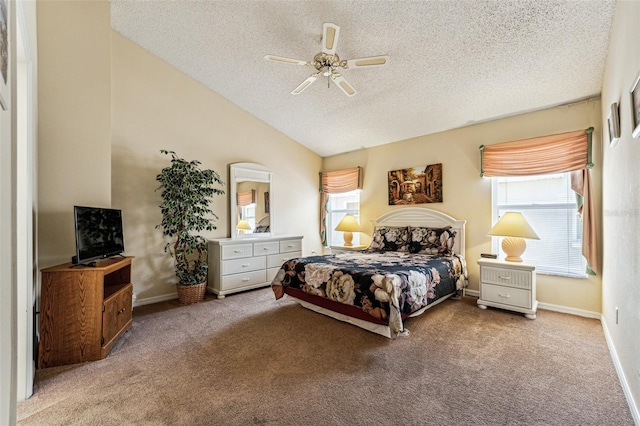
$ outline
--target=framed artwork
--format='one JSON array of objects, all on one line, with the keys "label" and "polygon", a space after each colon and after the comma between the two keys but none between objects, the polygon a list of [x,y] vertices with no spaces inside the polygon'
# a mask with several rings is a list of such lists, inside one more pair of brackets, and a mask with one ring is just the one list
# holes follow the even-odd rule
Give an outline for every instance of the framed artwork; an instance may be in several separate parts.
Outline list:
[{"label": "framed artwork", "polygon": [[420,166],[391,171],[388,172],[388,195],[389,205],[404,205],[428,203],[443,202],[442,174],[442,163],[424,166]]},{"label": "framed artwork", "polygon": [[640,72],[634,82],[631,88],[630,93],[631,104],[632,112],[632,137],[636,138],[640,137],[640,77]]},{"label": "framed artwork", "polygon": [[617,103],[613,103],[611,106],[610,112],[607,120],[609,136],[610,146],[614,146],[618,141],[620,137],[620,126],[619,111],[619,107]]},{"label": "framed artwork", "polygon": [[7,6],[8,8],[7,0],[0,0],[0,105],[3,110],[7,110],[7,100],[9,99],[8,80],[8,13]]}]

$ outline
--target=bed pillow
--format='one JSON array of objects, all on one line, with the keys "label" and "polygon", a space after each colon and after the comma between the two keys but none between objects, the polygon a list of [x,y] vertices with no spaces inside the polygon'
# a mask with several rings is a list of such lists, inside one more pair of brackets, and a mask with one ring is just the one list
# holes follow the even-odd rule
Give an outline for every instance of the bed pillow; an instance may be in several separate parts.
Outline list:
[{"label": "bed pillow", "polygon": [[414,253],[447,256],[452,255],[456,232],[449,227],[441,228],[419,227],[410,227],[410,235],[409,252]]},{"label": "bed pillow", "polygon": [[371,244],[369,246],[368,251],[386,251],[409,252],[409,231],[408,227],[395,227],[379,226],[374,228]]}]

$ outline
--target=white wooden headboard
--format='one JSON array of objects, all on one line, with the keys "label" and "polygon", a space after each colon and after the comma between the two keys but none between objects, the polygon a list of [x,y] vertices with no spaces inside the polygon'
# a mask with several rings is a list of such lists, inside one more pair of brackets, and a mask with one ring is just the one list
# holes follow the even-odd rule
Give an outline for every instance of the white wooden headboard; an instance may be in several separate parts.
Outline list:
[{"label": "white wooden headboard", "polygon": [[438,211],[427,208],[415,207],[403,207],[387,213],[370,222],[375,226],[395,226],[434,227],[442,228],[449,226],[456,231],[456,236],[454,242],[454,252],[465,256],[465,230],[466,220],[458,220],[448,215]]}]

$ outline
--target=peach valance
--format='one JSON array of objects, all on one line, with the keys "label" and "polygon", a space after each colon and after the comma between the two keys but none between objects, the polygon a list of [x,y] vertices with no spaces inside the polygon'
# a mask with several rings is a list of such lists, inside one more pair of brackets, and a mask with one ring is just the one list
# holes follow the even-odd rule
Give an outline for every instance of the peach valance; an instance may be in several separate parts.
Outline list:
[{"label": "peach valance", "polygon": [[481,176],[485,177],[504,176],[527,176],[544,174],[569,172],[593,167],[591,159],[591,136],[594,128],[589,129],[496,144],[480,146],[481,156]]},{"label": "peach valance", "polygon": [[245,192],[237,193],[237,205],[240,206],[246,206],[251,204],[255,204],[257,200],[256,194],[256,190],[253,189]]}]

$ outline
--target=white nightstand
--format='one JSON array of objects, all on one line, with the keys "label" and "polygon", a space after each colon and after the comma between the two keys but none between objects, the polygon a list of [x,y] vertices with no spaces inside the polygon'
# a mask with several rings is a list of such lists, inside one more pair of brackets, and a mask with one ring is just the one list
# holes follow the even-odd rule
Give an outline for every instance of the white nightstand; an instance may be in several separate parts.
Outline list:
[{"label": "white nightstand", "polygon": [[535,320],[538,303],[536,299],[536,277],[535,266],[530,264],[489,259],[481,259],[477,261],[480,268],[480,279],[479,288],[480,296],[477,302],[479,308],[485,309],[489,306],[524,313],[526,318]]},{"label": "white nightstand", "polygon": [[359,245],[357,246],[330,246],[331,252],[334,253],[346,252],[359,251],[365,250],[368,246],[364,245]]}]

